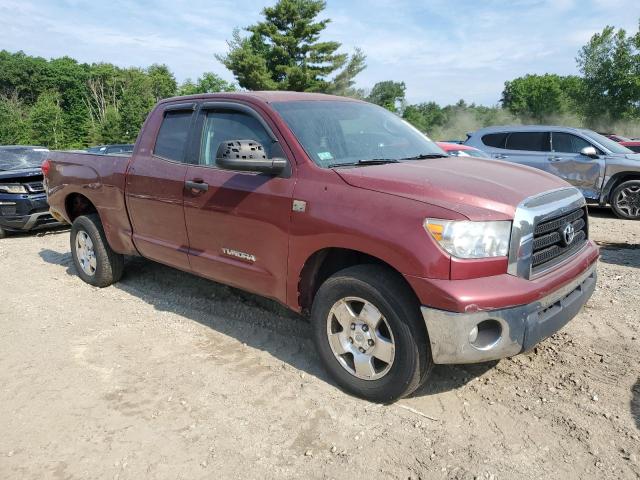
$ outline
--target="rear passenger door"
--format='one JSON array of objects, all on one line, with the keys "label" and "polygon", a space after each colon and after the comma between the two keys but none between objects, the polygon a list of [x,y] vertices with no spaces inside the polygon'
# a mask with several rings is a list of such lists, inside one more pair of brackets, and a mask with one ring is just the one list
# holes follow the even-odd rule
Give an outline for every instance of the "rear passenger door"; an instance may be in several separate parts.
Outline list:
[{"label": "rear passenger door", "polygon": [[550,149],[549,133],[541,131],[519,131],[512,132],[507,135],[503,152],[494,153],[493,157],[499,159],[516,163],[544,170],[547,170],[547,160]]},{"label": "rear passenger door", "polygon": [[[596,159],[580,154],[582,148],[593,146],[590,142],[579,136],[567,132],[551,131],[552,149],[548,159],[548,171],[562,178],[581,190],[585,197],[591,199],[599,199],[600,185],[602,185],[606,161],[602,155]],[[600,150],[596,147],[596,151]]]},{"label": "rear passenger door", "polygon": [[[185,224],[183,204],[184,198],[184,182],[188,167],[185,155],[194,117],[195,103],[185,104],[169,104],[161,113],[160,126],[153,125],[155,118],[145,128],[147,134],[156,136],[155,144],[148,149],[140,149],[134,157],[127,173],[126,198],[128,211],[133,229],[133,239],[136,247],[143,256],[184,270],[190,270],[187,252],[189,243]],[[157,135],[153,131],[157,127]]]}]

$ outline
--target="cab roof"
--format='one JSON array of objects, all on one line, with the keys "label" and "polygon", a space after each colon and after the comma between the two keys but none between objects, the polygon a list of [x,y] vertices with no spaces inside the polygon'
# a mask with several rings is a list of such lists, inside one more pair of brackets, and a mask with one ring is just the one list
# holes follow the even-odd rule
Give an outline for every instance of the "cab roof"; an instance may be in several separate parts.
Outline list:
[{"label": "cab roof", "polygon": [[174,97],[162,100],[160,103],[164,103],[176,101],[195,100],[203,100],[228,99],[244,100],[248,99],[257,100],[266,103],[301,101],[337,101],[362,102],[356,99],[347,97],[317,93],[285,91],[247,91],[245,92],[225,92],[202,94],[198,94],[186,96]]}]

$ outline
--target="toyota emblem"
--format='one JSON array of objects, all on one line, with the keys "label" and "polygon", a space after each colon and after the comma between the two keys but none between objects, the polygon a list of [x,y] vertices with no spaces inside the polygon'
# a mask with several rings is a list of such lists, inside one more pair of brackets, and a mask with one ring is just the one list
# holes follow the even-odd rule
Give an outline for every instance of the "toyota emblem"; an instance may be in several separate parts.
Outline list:
[{"label": "toyota emblem", "polygon": [[564,228],[562,234],[563,232],[563,237],[564,241],[567,246],[571,244],[575,237],[575,230],[572,224],[568,223]]}]

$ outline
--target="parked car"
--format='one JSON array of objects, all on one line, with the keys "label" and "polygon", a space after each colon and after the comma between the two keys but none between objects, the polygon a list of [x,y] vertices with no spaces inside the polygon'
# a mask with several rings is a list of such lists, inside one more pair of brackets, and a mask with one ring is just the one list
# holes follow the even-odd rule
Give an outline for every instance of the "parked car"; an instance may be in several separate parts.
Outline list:
[{"label": "parked car", "polygon": [[470,135],[465,144],[484,150],[494,158],[537,168],[559,176],[578,188],[584,195],[588,202],[602,206],[609,204],[617,216],[626,219],[640,219],[640,155],[612,140],[595,132],[585,129],[555,126],[498,126],[481,129]]},{"label": "parked car", "polygon": [[487,158],[491,158],[488,154],[476,148],[467,145],[454,143],[442,142],[436,142],[436,144],[446,152],[450,156],[466,157]]},{"label": "parked car", "polygon": [[618,143],[626,142],[631,140],[630,138],[615,134],[611,133],[609,133],[597,132],[604,136]]},{"label": "parked car", "polygon": [[25,146],[0,146],[0,238],[6,237],[7,233],[40,229],[56,225],[58,222],[50,215],[43,183],[43,177],[40,167],[49,151],[45,147]]},{"label": "parked car", "polygon": [[547,173],[487,159],[447,157],[437,145],[389,111],[369,103],[334,96],[289,92],[246,92],[197,95],[160,101],[145,122],[132,157],[53,152],[43,164],[53,215],[72,224],[70,246],[77,274],[87,283],[101,288],[118,281],[123,273],[125,255],[137,255],[276,300],[298,312],[310,312],[314,339],[321,361],[337,383],[350,392],[376,402],[388,402],[410,393],[427,380],[433,364],[472,363],[512,356],[528,350],[568,322],[594,292],[598,247],[589,239],[584,196],[567,182]]},{"label": "parked car", "polygon": [[635,153],[640,153],[640,140],[631,140],[627,141],[619,142],[620,144],[621,145],[627,148]]},{"label": "parked car", "polygon": [[635,153],[640,153],[640,139],[636,138],[630,138],[614,134],[602,134],[612,140],[613,140],[627,148]]},{"label": "parked car", "polygon": [[85,150],[90,153],[103,154],[130,154],[133,152],[134,144],[114,144],[112,145],[105,145],[90,147]]}]

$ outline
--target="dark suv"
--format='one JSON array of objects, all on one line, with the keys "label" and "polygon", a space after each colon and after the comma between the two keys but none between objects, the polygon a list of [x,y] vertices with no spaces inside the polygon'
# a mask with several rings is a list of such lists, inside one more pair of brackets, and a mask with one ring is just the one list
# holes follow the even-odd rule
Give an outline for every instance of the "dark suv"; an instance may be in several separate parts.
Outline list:
[{"label": "dark suv", "polygon": [[547,171],[560,177],[580,189],[588,202],[603,206],[610,204],[613,210],[619,217],[627,219],[640,219],[640,155],[612,140],[591,130],[556,126],[500,126],[481,129],[471,134],[465,143],[485,151],[493,158],[529,166]]},{"label": "dark suv", "polygon": [[43,176],[40,167],[49,152],[45,147],[21,146],[0,146],[0,238],[4,237],[8,232],[25,231],[44,228],[59,224],[50,214],[43,182]]}]

